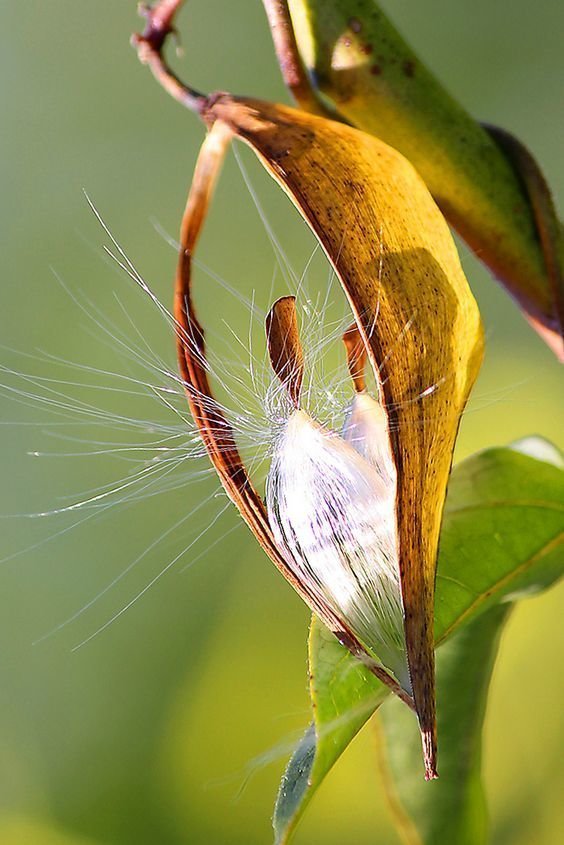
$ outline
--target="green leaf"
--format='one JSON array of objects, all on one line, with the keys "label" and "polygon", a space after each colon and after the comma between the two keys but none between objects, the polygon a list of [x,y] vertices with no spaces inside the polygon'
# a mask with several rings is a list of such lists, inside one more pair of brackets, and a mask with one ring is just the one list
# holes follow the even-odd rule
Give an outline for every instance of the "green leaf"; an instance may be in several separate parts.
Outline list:
[{"label": "green leaf", "polygon": [[310,669],[310,692],[314,718],[293,755],[281,782],[273,820],[276,845],[285,843],[319,784],[359,730],[387,695],[388,689],[347,651],[319,620],[313,615],[309,639]]},{"label": "green leaf", "polygon": [[500,604],[462,628],[437,652],[437,686],[440,705],[438,713],[438,728],[440,740],[440,779],[431,783],[424,782],[420,756],[420,740],[418,730],[408,710],[392,697],[381,710],[380,748],[390,802],[400,831],[404,832],[406,841],[426,845],[486,845],[488,838],[488,820],[485,794],[481,777],[482,728],[485,714],[488,690],[502,629],[511,609],[511,604]]},{"label": "green leaf", "polygon": [[[555,582],[563,572],[564,504],[564,477],[560,452],[540,438],[528,438],[512,447],[491,449],[470,457],[452,470],[442,530],[437,581],[435,634],[437,645],[474,620],[489,619],[493,608],[545,589]],[[322,780],[355,735],[387,696],[387,691],[314,617],[309,639],[310,685],[314,720],[289,764],[283,779],[275,808],[274,825],[277,845],[285,844]]]},{"label": "green leaf", "polygon": [[564,529],[564,472],[552,463],[531,458],[515,448],[486,450],[465,461],[453,472],[446,504],[442,533],[435,613],[435,639],[438,644],[463,623],[483,612],[500,601],[511,601],[524,595],[538,592],[550,585],[562,574],[562,533]]}]

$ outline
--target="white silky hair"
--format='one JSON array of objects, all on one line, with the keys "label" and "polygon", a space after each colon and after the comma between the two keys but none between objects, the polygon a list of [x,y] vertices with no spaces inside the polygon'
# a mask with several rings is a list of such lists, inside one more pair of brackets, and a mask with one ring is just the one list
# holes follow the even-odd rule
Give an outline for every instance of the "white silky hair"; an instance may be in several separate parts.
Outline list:
[{"label": "white silky hair", "polygon": [[396,481],[396,473],[389,442],[387,417],[381,404],[370,395],[366,390],[355,394],[347,412],[342,432],[343,439],[349,444],[372,465],[388,489],[390,495],[395,497]]},{"label": "white silky hair", "polygon": [[[277,440],[266,486],[267,509],[275,539],[290,569],[345,622],[375,658],[389,670],[409,694],[411,689],[407,664],[397,549],[395,511],[395,474],[391,477],[388,434],[378,418],[375,424],[366,420],[371,404],[379,407],[375,400],[361,395],[355,398],[344,428],[349,440],[317,422],[304,410],[296,410],[290,415]],[[361,431],[372,436],[376,430],[381,438],[378,444],[366,445],[361,439]],[[359,404],[362,412],[356,427]]]}]

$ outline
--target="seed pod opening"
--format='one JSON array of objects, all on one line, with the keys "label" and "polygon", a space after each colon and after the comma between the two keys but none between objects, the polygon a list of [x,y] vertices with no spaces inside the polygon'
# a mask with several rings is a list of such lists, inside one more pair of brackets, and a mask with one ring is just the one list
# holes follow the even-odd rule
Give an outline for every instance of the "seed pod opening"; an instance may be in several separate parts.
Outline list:
[{"label": "seed pod opening", "polygon": [[380,406],[366,394],[360,397],[362,408],[349,414],[349,432],[352,442],[318,423],[300,405],[300,390],[303,361],[297,328],[294,297],[285,297],[274,304],[267,318],[267,337],[273,368],[288,392],[295,408],[283,425],[277,438],[266,487],[266,500],[269,519],[277,546],[296,578],[341,618],[358,638],[368,653],[391,672],[407,694],[412,694],[406,651],[395,517],[396,476],[387,471],[380,473],[378,468],[391,463],[389,440],[385,425],[379,429],[379,443],[372,446],[380,461],[369,462],[354,445],[362,446],[362,437],[367,431],[372,438],[377,428],[362,423],[362,417]]}]

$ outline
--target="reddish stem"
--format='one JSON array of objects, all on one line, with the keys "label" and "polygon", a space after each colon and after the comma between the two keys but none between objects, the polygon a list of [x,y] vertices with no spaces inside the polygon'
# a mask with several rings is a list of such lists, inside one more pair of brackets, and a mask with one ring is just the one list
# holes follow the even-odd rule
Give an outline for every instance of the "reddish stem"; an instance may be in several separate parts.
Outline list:
[{"label": "reddish stem", "polygon": [[139,12],[146,20],[145,31],[141,34],[135,34],[132,38],[132,44],[136,47],[140,61],[148,65],[157,80],[167,92],[183,105],[198,114],[202,113],[206,106],[207,100],[206,96],[182,82],[169,67],[162,54],[163,47],[168,36],[175,31],[173,20],[184,0],[161,0],[151,6],[145,3],[139,4]]},{"label": "reddish stem", "polygon": [[324,106],[312,85],[308,74],[299,52],[287,0],[262,0],[270,27],[276,54],[285,84],[291,92],[297,103],[303,110],[323,116],[332,116],[328,108]]}]

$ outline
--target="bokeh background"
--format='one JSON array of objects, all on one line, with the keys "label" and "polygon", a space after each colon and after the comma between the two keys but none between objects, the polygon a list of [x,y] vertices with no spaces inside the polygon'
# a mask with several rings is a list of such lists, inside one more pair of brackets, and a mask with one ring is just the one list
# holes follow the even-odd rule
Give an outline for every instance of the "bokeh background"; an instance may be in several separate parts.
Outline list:
[{"label": "bokeh background", "polygon": [[[182,420],[136,381],[166,384],[167,377],[146,367],[174,370],[173,335],[157,308],[104,253],[105,235],[83,197],[86,189],[118,241],[163,303],[171,302],[175,254],[164,233],[175,236],[202,131],[196,119],[166,97],[128,47],[129,34],[139,26],[134,1],[4,0],[1,5],[1,331],[0,642],[0,844],[16,845],[263,845],[271,840],[270,819],[276,787],[293,743],[307,723],[306,654],[307,610],[260,552],[224,499],[202,461],[156,464],[171,456],[151,446],[165,437],[183,456]],[[564,24],[564,7],[556,2],[388,0],[383,4],[420,54],[475,115],[513,130],[536,153],[557,196],[563,195],[560,33]],[[563,587],[519,605],[507,626],[493,680],[485,733],[485,772],[495,845],[555,845],[563,840],[563,676]],[[459,455],[535,432],[563,444],[561,375],[553,358],[475,259],[461,246],[463,263],[483,311],[489,339],[485,366],[460,434]],[[221,357],[247,356],[248,306],[226,289],[226,282],[264,307],[283,275],[236,159],[230,156],[202,245],[198,302]],[[180,71],[202,90],[223,89],[286,101],[259,0],[192,0],[180,19],[185,52]],[[374,738],[369,727],[360,734],[322,788],[298,833],[295,843],[397,843],[376,770]],[[287,202],[243,150],[242,161],[271,225],[298,275],[311,255],[312,241]],[[119,487],[126,474],[154,468],[156,473],[81,508],[35,517]],[[326,269],[314,260],[307,283],[322,290]]]}]

